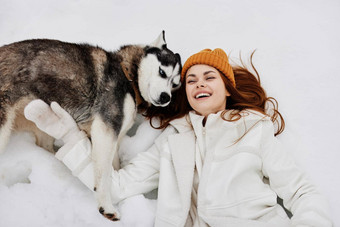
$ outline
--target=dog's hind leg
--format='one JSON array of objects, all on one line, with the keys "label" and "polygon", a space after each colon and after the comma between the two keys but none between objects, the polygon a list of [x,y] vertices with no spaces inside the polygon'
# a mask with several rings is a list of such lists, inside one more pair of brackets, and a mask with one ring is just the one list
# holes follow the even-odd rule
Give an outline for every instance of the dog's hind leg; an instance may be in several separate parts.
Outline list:
[{"label": "dog's hind leg", "polygon": [[14,108],[9,107],[5,112],[5,107],[0,106],[0,153],[4,151],[8,143],[11,133],[15,116],[15,112]]},{"label": "dog's hind leg", "polygon": [[52,153],[55,153],[53,146],[54,142],[54,138],[41,131],[37,129],[38,130],[34,131],[35,136],[36,140],[36,144],[39,146]]}]

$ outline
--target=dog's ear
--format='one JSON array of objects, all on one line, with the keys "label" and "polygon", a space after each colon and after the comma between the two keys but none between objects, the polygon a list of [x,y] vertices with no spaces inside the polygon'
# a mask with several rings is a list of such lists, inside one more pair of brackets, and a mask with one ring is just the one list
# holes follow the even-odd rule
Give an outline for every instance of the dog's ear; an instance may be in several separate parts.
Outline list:
[{"label": "dog's ear", "polygon": [[175,56],[178,62],[181,63],[181,58],[179,54],[177,53],[176,52]]},{"label": "dog's ear", "polygon": [[165,31],[163,30],[156,40],[150,44],[150,46],[157,47],[161,49],[164,48],[166,48],[166,44],[167,46],[165,39]]}]

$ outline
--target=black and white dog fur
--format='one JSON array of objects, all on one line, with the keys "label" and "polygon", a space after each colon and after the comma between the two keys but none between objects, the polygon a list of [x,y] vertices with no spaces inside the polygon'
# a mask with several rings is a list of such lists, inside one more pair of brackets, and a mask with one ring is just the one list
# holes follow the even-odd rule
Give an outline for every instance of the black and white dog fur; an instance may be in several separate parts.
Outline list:
[{"label": "black and white dog fur", "polygon": [[168,105],[171,99],[171,92],[180,86],[180,77],[181,65],[180,56],[167,48],[163,31],[151,45],[129,45],[123,46],[115,52],[109,52],[97,47],[86,44],[73,44],[55,40],[39,39],[22,41],[0,47],[0,152],[4,150],[13,130],[19,130],[32,131],[35,135],[37,144],[52,152],[54,139],[41,131],[31,122],[25,119],[23,112],[25,106],[34,99],[41,99],[48,103],[55,101],[71,114],[80,128],[86,132],[92,141],[92,158],[94,162],[95,192],[99,210],[104,216],[112,220],[117,220],[120,216],[112,204],[110,194],[110,181],[109,176],[113,162],[117,170],[119,163],[117,149],[120,140],[132,125],[137,112],[141,106],[148,106],[152,105],[162,107]]}]

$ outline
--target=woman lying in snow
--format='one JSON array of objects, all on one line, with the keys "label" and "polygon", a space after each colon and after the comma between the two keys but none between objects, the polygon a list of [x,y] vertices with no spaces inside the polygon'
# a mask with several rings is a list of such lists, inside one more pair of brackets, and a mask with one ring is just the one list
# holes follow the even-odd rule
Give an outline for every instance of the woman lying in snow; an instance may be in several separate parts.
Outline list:
[{"label": "woman lying in snow", "polygon": [[[153,146],[145,152],[139,153],[130,163],[118,171],[112,170],[111,195],[115,203],[133,195],[145,193],[158,187],[158,196],[155,226],[310,226],[324,227],[332,225],[327,202],[296,165],[290,155],[282,149],[275,136],[283,131],[284,122],[276,106],[270,115],[264,107],[269,103],[273,103],[273,99],[267,97],[259,81],[259,77],[252,74],[244,67],[230,67],[226,53],[221,49],[205,49],[189,57],[182,69],[182,86],[175,94],[170,106],[159,112],[154,112],[150,118],[158,118],[164,131],[155,141]],[[55,102],[49,106],[40,100],[35,100],[26,107],[25,116],[48,134],[55,137],[62,134],[65,145],[55,154],[80,180],[92,190],[94,183],[91,157],[91,143],[84,133],[80,131],[72,118]],[[291,220],[277,201],[278,196],[283,199],[284,206],[292,213]],[[273,123],[278,123],[278,128],[275,132]]]}]

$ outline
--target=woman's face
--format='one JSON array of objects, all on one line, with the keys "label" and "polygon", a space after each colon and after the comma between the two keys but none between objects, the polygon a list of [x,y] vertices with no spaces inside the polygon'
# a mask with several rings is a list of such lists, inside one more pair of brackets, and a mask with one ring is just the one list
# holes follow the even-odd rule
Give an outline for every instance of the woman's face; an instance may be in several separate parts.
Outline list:
[{"label": "woman's face", "polygon": [[226,102],[227,96],[230,96],[230,94],[225,87],[225,85],[218,70],[212,67],[207,65],[200,64],[190,67],[186,74],[186,93],[190,106],[199,114],[203,116],[207,116],[212,113],[216,113],[226,108]]}]

